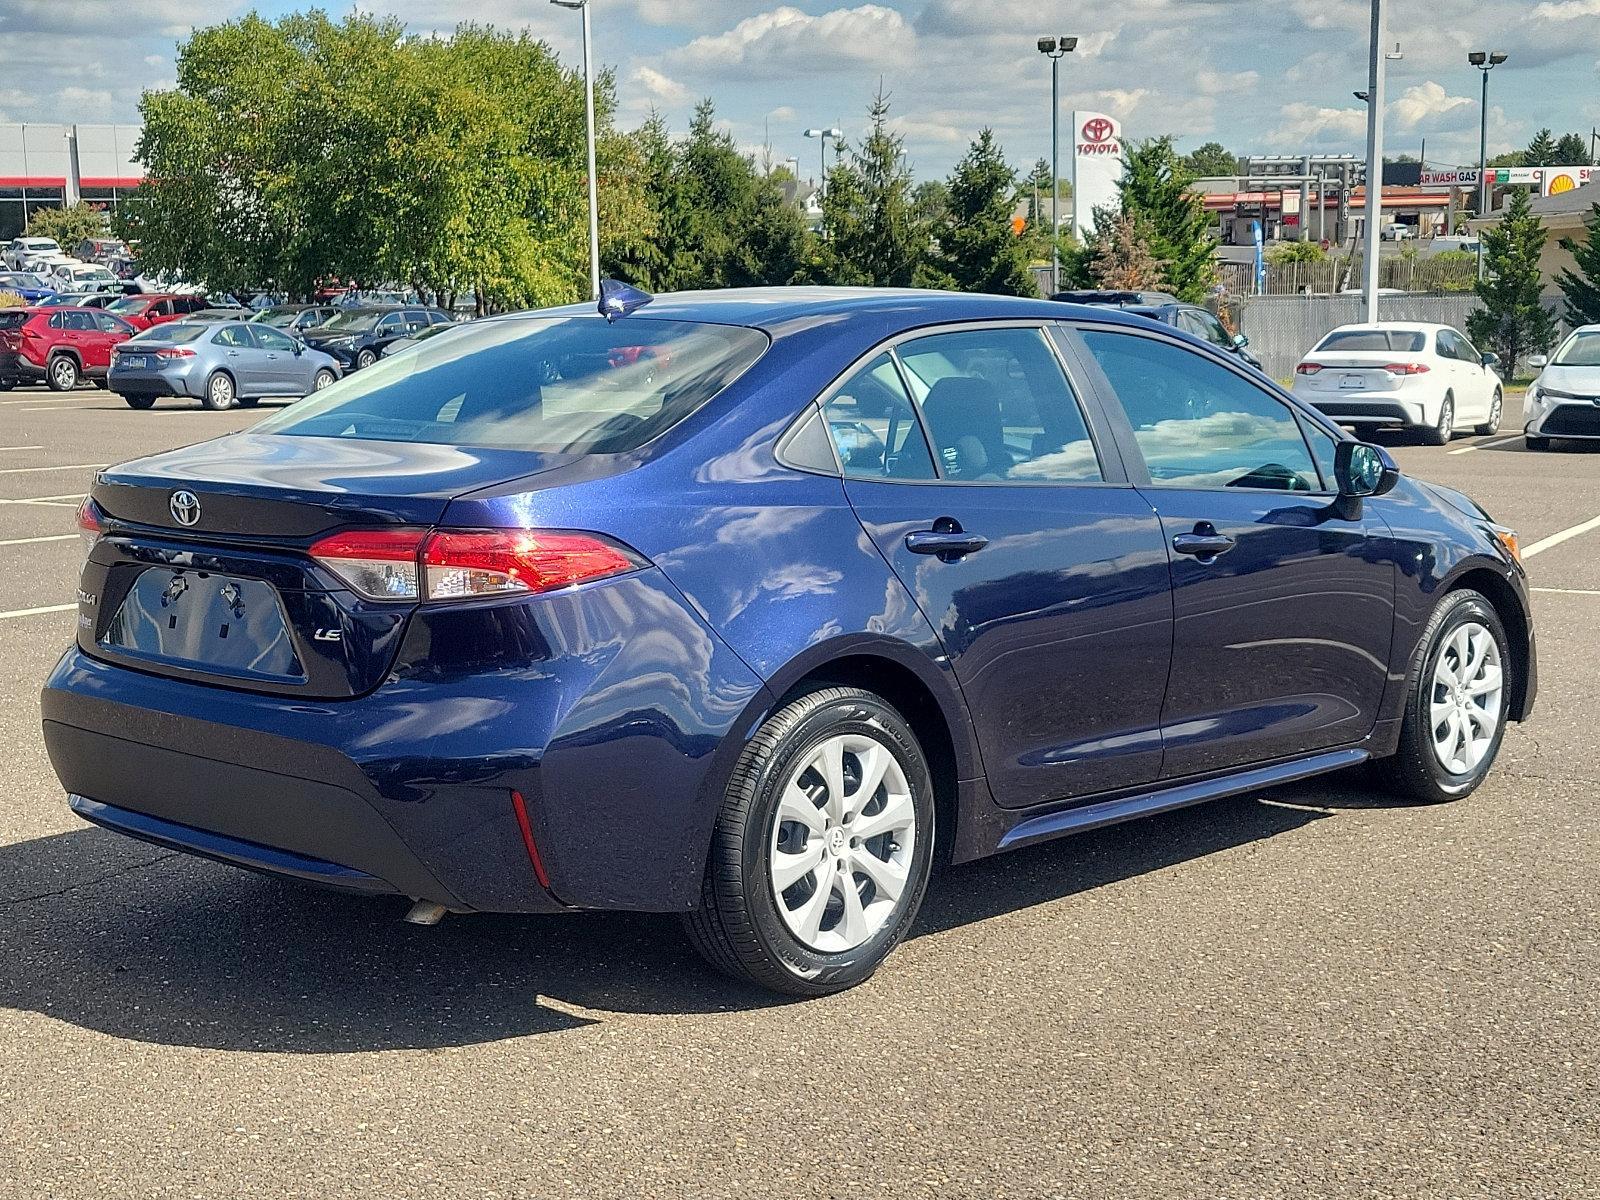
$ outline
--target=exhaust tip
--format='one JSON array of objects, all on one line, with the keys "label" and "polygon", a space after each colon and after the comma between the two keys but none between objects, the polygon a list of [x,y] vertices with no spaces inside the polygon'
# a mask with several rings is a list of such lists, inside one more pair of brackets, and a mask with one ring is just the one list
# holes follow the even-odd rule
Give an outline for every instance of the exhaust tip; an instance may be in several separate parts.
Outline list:
[{"label": "exhaust tip", "polygon": [[404,915],[403,921],[414,925],[425,926],[438,925],[448,911],[444,905],[429,901],[416,900]]}]

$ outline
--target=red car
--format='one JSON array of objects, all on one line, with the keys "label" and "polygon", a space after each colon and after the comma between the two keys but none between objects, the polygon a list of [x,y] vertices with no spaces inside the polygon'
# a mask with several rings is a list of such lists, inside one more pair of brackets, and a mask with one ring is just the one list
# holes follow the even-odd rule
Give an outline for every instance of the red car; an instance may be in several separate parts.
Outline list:
[{"label": "red car", "polygon": [[84,307],[61,307],[0,310],[0,390],[43,379],[55,391],[72,391],[83,378],[104,381],[109,370],[112,347],[137,333],[132,323],[108,312]]},{"label": "red car", "polygon": [[211,303],[205,296],[159,293],[145,293],[123,297],[106,306],[108,310],[140,330],[156,325],[176,320],[191,313],[210,307]]}]

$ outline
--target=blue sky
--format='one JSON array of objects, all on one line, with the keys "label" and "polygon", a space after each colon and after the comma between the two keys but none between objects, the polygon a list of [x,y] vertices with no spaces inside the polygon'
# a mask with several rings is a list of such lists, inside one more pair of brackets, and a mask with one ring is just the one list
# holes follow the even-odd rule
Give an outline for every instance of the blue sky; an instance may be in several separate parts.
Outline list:
[{"label": "blue sky", "polygon": [[[836,124],[855,135],[881,78],[918,175],[944,174],[983,126],[993,126],[1014,163],[1024,165],[1048,151],[1049,71],[1033,42],[1043,33],[1077,34],[1081,49],[1063,63],[1063,108],[1100,108],[1119,116],[1132,137],[1172,132],[1185,149],[1212,138],[1239,152],[1360,152],[1366,114],[1350,92],[1365,85],[1368,0],[1315,0],[1303,4],[1232,0],[1123,0],[1097,7],[1061,0],[792,0],[593,0],[596,57],[619,71],[625,125],[637,124],[654,104],[680,130],[698,97],[710,95],[737,141],[755,152],[769,136],[775,161],[796,155],[809,173],[818,147],[800,135],[807,125]],[[1512,56],[1492,77],[1490,153],[1524,145],[1539,126],[1587,131],[1600,122],[1600,0],[1388,0],[1392,40],[1400,41],[1405,59],[1392,65],[1386,129],[1390,151],[1418,152],[1425,136],[1429,162],[1466,163],[1476,160],[1479,80],[1465,53],[1491,44]],[[0,0],[0,121],[134,121],[141,90],[171,84],[175,43],[193,26],[241,14],[251,5],[230,0]],[[395,14],[417,32],[448,30],[462,18],[533,30],[576,64],[578,17],[543,0],[363,0],[362,8]],[[271,16],[303,6],[268,0],[256,9]]]}]

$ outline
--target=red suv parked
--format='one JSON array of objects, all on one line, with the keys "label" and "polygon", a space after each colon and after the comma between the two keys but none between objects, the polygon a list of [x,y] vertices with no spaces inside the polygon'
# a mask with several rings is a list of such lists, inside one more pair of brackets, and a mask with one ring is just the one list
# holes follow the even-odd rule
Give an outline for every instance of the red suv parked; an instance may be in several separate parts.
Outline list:
[{"label": "red suv parked", "polygon": [[89,308],[65,307],[0,310],[0,390],[7,390],[21,383],[43,379],[56,391],[72,391],[83,378],[103,381],[108,373],[112,347],[130,338],[137,331],[130,323],[110,313]]},{"label": "red suv parked", "polygon": [[145,293],[127,296],[108,304],[106,309],[140,330],[175,320],[212,305],[205,296],[158,293]]}]

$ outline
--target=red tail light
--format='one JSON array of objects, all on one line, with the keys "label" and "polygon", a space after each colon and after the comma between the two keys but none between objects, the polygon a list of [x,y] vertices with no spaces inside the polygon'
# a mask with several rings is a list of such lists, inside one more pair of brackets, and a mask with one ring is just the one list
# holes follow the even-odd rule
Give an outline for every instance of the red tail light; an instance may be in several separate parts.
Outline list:
[{"label": "red tail light", "polygon": [[634,570],[645,564],[626,549],[597,535],[577,533],[511,530],[435,532],[406,529],[350,531],[324,538],[310,548],[311,555],[362,595],[375,599],[414,599],[445,600],[545,592]]},{"label": "red tail light", "polygon": [[186,347],[166,347],[155,350],[155,356],[162,359],[175,359],[192,358],[196,356],[196,351]]},{"label": "red tail light", "polygon": [[85,558],[91,552],[101,533],[101,527],[98,508],[90,498],[86,497],[79,506],[76,515],[76,524],[84,546]]},{"label": "red tail light", "polygon": [[1389,364],[1382,369],[1391,374],[1400,375],[1418,375],[1427,373],[1431,370],[1427,364],[1418,362]]},{"label": "red tail light", "polygon": [[1296,373],[1300,375],[1307,376],[1314,375],[1320,372],[1323,368],[1321,364],[1310,362],[1301,362],[1296,368]]}]

